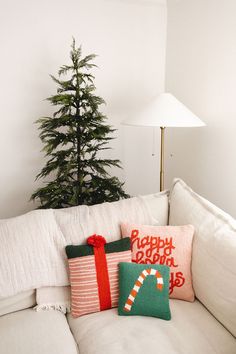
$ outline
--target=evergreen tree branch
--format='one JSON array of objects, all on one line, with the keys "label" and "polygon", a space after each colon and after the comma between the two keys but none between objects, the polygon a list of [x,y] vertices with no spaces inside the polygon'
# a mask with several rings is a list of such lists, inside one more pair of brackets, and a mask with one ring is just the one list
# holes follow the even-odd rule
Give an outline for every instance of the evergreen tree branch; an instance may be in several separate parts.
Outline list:
[{"label": "evergreen tree branch", "polygon": [[82,47],[77,48],[73,39],[70,54],[71,63],[60,67],[58,73],[59,79],[51,74],[51,78],[57,86],[56,93],[46,99],[57,108],[52,117],[41,117],[37,121],[40,131],[39,135],[43,145],[43,149],[48,159],[45,165],[36,177],[38,179],[51,179],[33,193],[31,199],[40,201],[40,208],[61,208],[83,204],[91,205],[108,201],[113,201],[128,197],[123,188],[123,184],[115,177],[110,177],[111,168],[121,168],[120,161],[116,159],[97,158],[97,153],[110,148],[108,144],[110,140],[114,139],[114,129],[106,123],[108,118],[100,110],[100,106],[106,103],[102,98],[95,94],[96,88],[94,84],[94,77],[89,70],[97,66],[93,62],[96,56],[92,54],[82,57]]}]

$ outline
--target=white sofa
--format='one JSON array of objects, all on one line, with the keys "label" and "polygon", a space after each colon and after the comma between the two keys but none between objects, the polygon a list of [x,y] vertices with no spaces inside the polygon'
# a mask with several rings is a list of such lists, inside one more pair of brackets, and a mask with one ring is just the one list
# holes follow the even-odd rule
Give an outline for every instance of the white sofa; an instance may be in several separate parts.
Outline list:
[{"label": "white sofa", "polygon": [[[152,354],[236,354],[236,221],[218,208],[192,191],[183,181],[175,179],[169,198],[167,193],[158,194],[144,198],[153,217],[158,220],[160,224],[165,224],[169,221],[171,225],[193,224],[195,228],[192,259],[192,268],[193,284],[196,296],[194,303],[177,300],[170,300],[172,319],[168,321],[153,318],[137,316],[129,317],[117,316],[117,309],[113,309],[80,317],[76,319],[72,318],[70,314],[65,315],[58,311],[53,310],[36,312],[33,308],[35,304],[35,289],[28,289],[23,292],[7,298],[0,300],[0,354],[102,354],[145,353]],[[54,218],[62,233],[72,233],[76,228],[76,219],[75,215],[77,208],[53,211]],[[6,243],[5,235],[9,230],[9,220],[0,220],[0,247]],[[0,288],[7,279],[4,264],[0,256]],[[96,208],[104,213],[104,204]],[[24,232],[24,228],[18,231],[20,236]],[[26,225],[25,233],[29,231]],[[38,215],[36,210],[33,215]],[[12,237],[10,232],[7,237]],[[111,240],[116,237],[111,235]],[[140,220],[130,220],[136,222]],[[114,219],[113,223],[118,221]]]}]

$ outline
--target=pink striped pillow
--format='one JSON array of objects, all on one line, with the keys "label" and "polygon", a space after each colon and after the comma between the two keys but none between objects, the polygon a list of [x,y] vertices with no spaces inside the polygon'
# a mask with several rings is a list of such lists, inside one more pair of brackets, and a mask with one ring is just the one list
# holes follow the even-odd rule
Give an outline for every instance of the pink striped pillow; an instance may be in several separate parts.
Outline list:
[{"label": "pink striped pillow", "polygon": [[78,317],[86,314],[104,310],[118,306],[119,289],[118,278],[118,262],[131,262],[130,238],[128,237],[114,242],[106,243],[105,239],[102,236],[94,235],[88,239],[88,245],[78,246],[71,245],[66,247],[66,251],[68,259],[71,288],[71,301],[72,317]]}]

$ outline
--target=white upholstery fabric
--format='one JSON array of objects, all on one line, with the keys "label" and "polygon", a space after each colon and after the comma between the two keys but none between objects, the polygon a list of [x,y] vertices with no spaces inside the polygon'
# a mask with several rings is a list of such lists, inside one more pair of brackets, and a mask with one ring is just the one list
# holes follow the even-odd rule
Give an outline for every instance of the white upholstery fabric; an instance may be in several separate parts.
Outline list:
[{"label": "white upholstery fabric", "polygon": [[177,178],[174,183],[170,196],[170,214],[169,223],[173,225],[193,224],[195,228],[195,232],[193,242],[192,267],[193,285],[196,296],[221,323],[236,337],[236,221],[227,214],[194,192],[182,181]]},{"label": "white upholstery fabric", "polygon": [[64,247],[66,243],[65,239],[55,221],[53,210],[36,210],[21,216],[0,221],[0,299],[25,291],[48,285],[68,285],[68,278],[65,263],[65,254]]},{"label": "white upholstery fabric", "polygon": [[[167,223],[168,217],[168,192],[158,193],[152,195],[136,197],[111,203],[106,203],[95,205],[88,207],[75,207],[55,210],[54,212],[57,223],[66,239],[66,240],[72,244],[80,244],[85,243],[88,236],[96,233],[104,236],[108,242],[110,242],[121,238],[120,224],[123,222],[137,222],[143,224],[158,224],[160,219],[161,223]],[[85,208],[82,213],[80,208]]]},{"label": "white upholstery fabric", "polygon": [[[141,196],[141,197],[145,203],[150,212],[151,216],[153,217],[153,221],[152,224],[161,225],[167,225],[168,223],[169,203],[169,191],[165,191],[161,192],[144,196]],[[131,221],[126,220],[129,222]]]},{"label": "white upholstery fabric", "polygon": [[77,354],[78,352],[77,346],[71,333],[65,316],[61,313],[57,311],[40,312],[36,312],[32,309],[28,309],[10,314],[0,317],[0,353],[3,354]]},{"label": "white upholstery fabric", "polygon": [[81,206],[60,210],[37,210],[18,217],[4,220],[0,220],[0,299],[31,289],[46,286],[67,286],[69,282],[66,265],[65,246],[72,243],[77,244],[83,243],[89,235],[96,233],[101,233],[109,240],[120,238],[119,222],[125,219],[138,220],[142,223],[150,223],[154,220],[147,206],[147,204],[142,197],[136,197],[112,203],[105,203],[89,207],[87,206]]},{"label": "white upholstery fabric", "polygon": [[28,290],[30,291],[23,292],[5,299],[0,300],[0,316],[13,312],[21,310],[35,306],[36,302],[35,290]]},{"label": "white upholstery fabric", "polygon": [[155,318],[148,317],[134,316],[127,317],[117,315],[117,309],[108,310],[98,313],[88,315],[75,319],[68,315],[69,324],[82,354],[129,354],[133,353],[138,354],[225,354],[232,354],[236,353],[236,340],[205,308],[197,301],[191,303],[179,300],[171,300],[170,303],[172,315],[171,321],[166,321]]}]

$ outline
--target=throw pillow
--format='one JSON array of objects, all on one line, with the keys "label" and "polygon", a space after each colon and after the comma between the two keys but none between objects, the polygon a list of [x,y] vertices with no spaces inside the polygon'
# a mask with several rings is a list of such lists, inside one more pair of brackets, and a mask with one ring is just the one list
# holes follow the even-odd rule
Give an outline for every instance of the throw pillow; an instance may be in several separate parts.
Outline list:
[{"label": "throw pillow", "polygon": [[132,261],[136,263],[149,264],[162,264],[170,267],[170,285],[169,289],[170,297],[188,301],[194,301],[194,293],[192,285],[191,264],[192,243],[194,231],[194,227],[191,225],[179,226],[152,226],[129,224],[122,224],[121,226],[122,236],[125,237],[129,236],[131,239]]},{"label": "throw pillow", "polygon": [[68,257],[71,288],[71,308],[72,316],[75,317],[116,307],[118,303],[118,263],[122,261],[131,262],[130,238],[125,238],[114,242],[106,243],[106,240],[102,236],[94,235],[87,239],[88,245],[78,246],[71,245],[66,247],[67,258]]},{"label": "throw pillow", "polygon": [[148,265],[129,263],[122,263],[119,264],[119,290],[120,294],[118,312],[119,315],[140,315],[156,317],[166,320],[170,320],[171,318],[169,303],[169,267],[161,265]]}]

